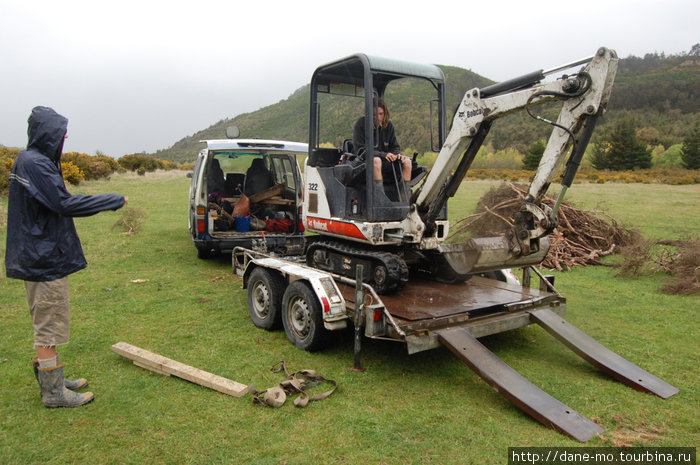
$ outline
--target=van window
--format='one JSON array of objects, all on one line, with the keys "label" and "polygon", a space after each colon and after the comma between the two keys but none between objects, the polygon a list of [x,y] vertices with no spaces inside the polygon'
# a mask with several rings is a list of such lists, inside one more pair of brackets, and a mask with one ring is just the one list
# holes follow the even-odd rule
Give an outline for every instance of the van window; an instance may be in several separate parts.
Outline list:
[{"label": "van window", "polygon": [[286,186],[291,189],[296,189],[296,184],[294,174],[294,170],[290,161],[287,157],[283,161],[285,173],[285,178]]},{"label": "van window", "polygon": [[261,158],[263,155],[254,155],[242,153],[227,152],[216,153],[214,157],[218,161],[220,166],[224,173],[246,173],[251,164],[251,163],[254,158]]}]

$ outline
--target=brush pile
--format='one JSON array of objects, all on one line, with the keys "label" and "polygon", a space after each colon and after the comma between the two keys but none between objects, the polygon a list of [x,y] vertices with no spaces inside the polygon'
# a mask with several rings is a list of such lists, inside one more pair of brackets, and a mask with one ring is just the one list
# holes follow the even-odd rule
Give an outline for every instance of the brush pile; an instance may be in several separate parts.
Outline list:
[{"label": "brush pile", "polygon": [[[558,226],[550,236],[551,247],[541,266],[562,271],[578,265],[606,265],[599,258],[613,253],[616,249],[636,242],[640,236],[638,232],[620,227],[615,220],[602,212],[581,210],[563,202],[558,211]],[[512,183],[502,183],[485,194],[477,206],[476,213],[459,220],[452,227],[451,239],[467,236],[475,237],[484,236],[494,236],[506,232],[513,225],[513,216],[519,209],[527,193],[526,186]],[[556,200],[546,196],[542,202],[553,208]]]}]

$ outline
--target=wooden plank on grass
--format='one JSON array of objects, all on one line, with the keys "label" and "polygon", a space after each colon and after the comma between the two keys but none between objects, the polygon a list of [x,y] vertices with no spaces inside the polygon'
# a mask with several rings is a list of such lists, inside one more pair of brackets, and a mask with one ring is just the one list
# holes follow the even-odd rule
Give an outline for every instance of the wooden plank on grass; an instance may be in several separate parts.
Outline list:
[{"label": "wooden plank on grass", "polygon": [[156,365],[143,362],[140,362],[135,360],[134,359],[133,364],[141,368],[147,369],[156,373],[166,376],[171,376],[170,374],[164,371]]},{"label": "wooden plank on grass", "polygon": [[235,397],[241,397],[249,391],[249,387],[237,382],[193,367],[148,351],[124,342],[118,342],[112,346],[112,351],[134,361],[139,366],[163,374],[172,375],[203,386]]}]

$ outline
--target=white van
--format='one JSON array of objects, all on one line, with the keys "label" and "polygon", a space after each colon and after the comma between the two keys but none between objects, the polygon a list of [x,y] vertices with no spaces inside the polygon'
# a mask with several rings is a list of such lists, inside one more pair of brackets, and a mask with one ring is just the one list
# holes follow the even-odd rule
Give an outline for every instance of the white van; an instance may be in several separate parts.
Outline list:
[{"label": "white van", "polygon": [[194,166],[189,193],[189,230],[199,258],[208,258],[215,254],[230,253],[234,247],[240,246],[257,250],[290,255],[303,253],[304,241],[301,213],[303,184],[298,157],[308,155],[308,144],[295,142],[255,139],[204,140],[206,147],[199,152]]}]

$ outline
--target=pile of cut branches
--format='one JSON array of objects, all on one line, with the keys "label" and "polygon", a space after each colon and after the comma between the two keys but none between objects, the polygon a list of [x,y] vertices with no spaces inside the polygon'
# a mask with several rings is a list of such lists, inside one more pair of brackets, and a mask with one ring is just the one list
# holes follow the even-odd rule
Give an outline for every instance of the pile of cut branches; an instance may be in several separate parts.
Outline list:
[{"label": "pile of cut branches", "polygon": [[[541,266],[561,271],[579,265],[606,265],[599,258],[611,254],[619,247],[634,243],[641,237],[637,231],[624,228],[618,225],[614,219],[600,211],[589,211],[578,209],[566,203],[561,203],[558,213],[558,226],[550,236],[551,244],[549,252]],[[452,227],[453,232],[450,236],[451,241],[464,236],[476,237],[493,236],[505,233],[513,224],[513,216],[520,208],[527,193],[526,186],[512,183],[502,183],[485,194],[477,205],[476,213],[457,221]],[[556,199],[546,196],[542,202],[553,208]]]}]

